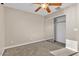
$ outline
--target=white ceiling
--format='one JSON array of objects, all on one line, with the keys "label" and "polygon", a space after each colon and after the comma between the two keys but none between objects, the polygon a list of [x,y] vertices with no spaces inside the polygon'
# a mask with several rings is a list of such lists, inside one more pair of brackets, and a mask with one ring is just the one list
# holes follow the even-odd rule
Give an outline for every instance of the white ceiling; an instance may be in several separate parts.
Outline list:
[{"label": "white ceiling", "polygon": [[[34,12],[36,8],[38,8],[39,5],[34,4],[30,3],[6,3],[5,6],[6,6],[17,9],[24,11],[29,12],[40,15],[44,16],[49,14],[45,11],[46,10],[41,9],[37,12]],[[62,9],[71,5],[71,3],[63,3],[61,7],[60,8]],[[54,12],[59,11],[53,6],[48,7],[53,11],[51,12]]]}]

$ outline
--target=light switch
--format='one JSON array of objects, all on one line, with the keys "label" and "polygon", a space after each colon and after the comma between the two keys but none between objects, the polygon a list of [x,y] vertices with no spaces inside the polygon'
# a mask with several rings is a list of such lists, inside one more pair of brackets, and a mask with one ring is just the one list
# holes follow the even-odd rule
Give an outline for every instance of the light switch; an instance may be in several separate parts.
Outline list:
[{"label": "light switch", "polygon": [[75,28],[72,30],[77,31],[78,31],[78,28]]}]

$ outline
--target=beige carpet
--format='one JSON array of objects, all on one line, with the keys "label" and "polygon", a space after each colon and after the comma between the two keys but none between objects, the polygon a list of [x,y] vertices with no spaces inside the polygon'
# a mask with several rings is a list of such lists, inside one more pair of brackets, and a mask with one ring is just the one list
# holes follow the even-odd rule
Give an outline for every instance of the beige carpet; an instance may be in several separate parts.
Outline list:
[{"label": "beige carpet", "polygon": [[17,47],[7,49],[4,51],[3,56],[52,56],[54,55],[49,52],[52,51],[59,49],[64,48],[64,45],[60,43],[54,42],[56,43],[52,42],[53,43],[46,41],[41,41],[43,42],[39,42],[30,44]]}]

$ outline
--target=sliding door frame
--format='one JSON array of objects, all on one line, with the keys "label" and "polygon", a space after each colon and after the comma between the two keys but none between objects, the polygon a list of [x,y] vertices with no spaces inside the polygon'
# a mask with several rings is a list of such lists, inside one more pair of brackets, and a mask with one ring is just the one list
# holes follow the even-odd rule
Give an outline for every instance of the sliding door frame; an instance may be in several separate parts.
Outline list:
[{"label": "sliding door frame", "polygon": [[[54,42],[58,41],[56,39],[56,19],[60,17],[64,17],[65,16],[66,19],[66,16],[67,15],[62,15],[60,16],[58,16],[54,18]],[[64,21],[66,24],[66,20]],[[61,22],[62,22],[62,21],[61,20]],[[60,23],[60,22],[59,21],[59,23]]]}]

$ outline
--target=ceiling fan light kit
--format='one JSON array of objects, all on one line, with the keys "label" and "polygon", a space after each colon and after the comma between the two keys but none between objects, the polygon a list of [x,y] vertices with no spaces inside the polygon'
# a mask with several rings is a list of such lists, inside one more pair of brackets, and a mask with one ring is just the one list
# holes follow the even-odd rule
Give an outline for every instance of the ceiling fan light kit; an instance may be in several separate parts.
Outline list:
[{"label": "ceiling fan light kit", "polygon": [[45,9],[48,7],[48,4],[41,4],[41,7]]},{"label": "ceiling fan light kit", "polygon": [[51,13],[51,11],[49,7],[50,6],[60,7],[62,4],[63,3],[36,3],[34,4],[39,4],[40,6],[34,11],[37,12],[41,9],[43,9],[47,11],[47,13]]}]

